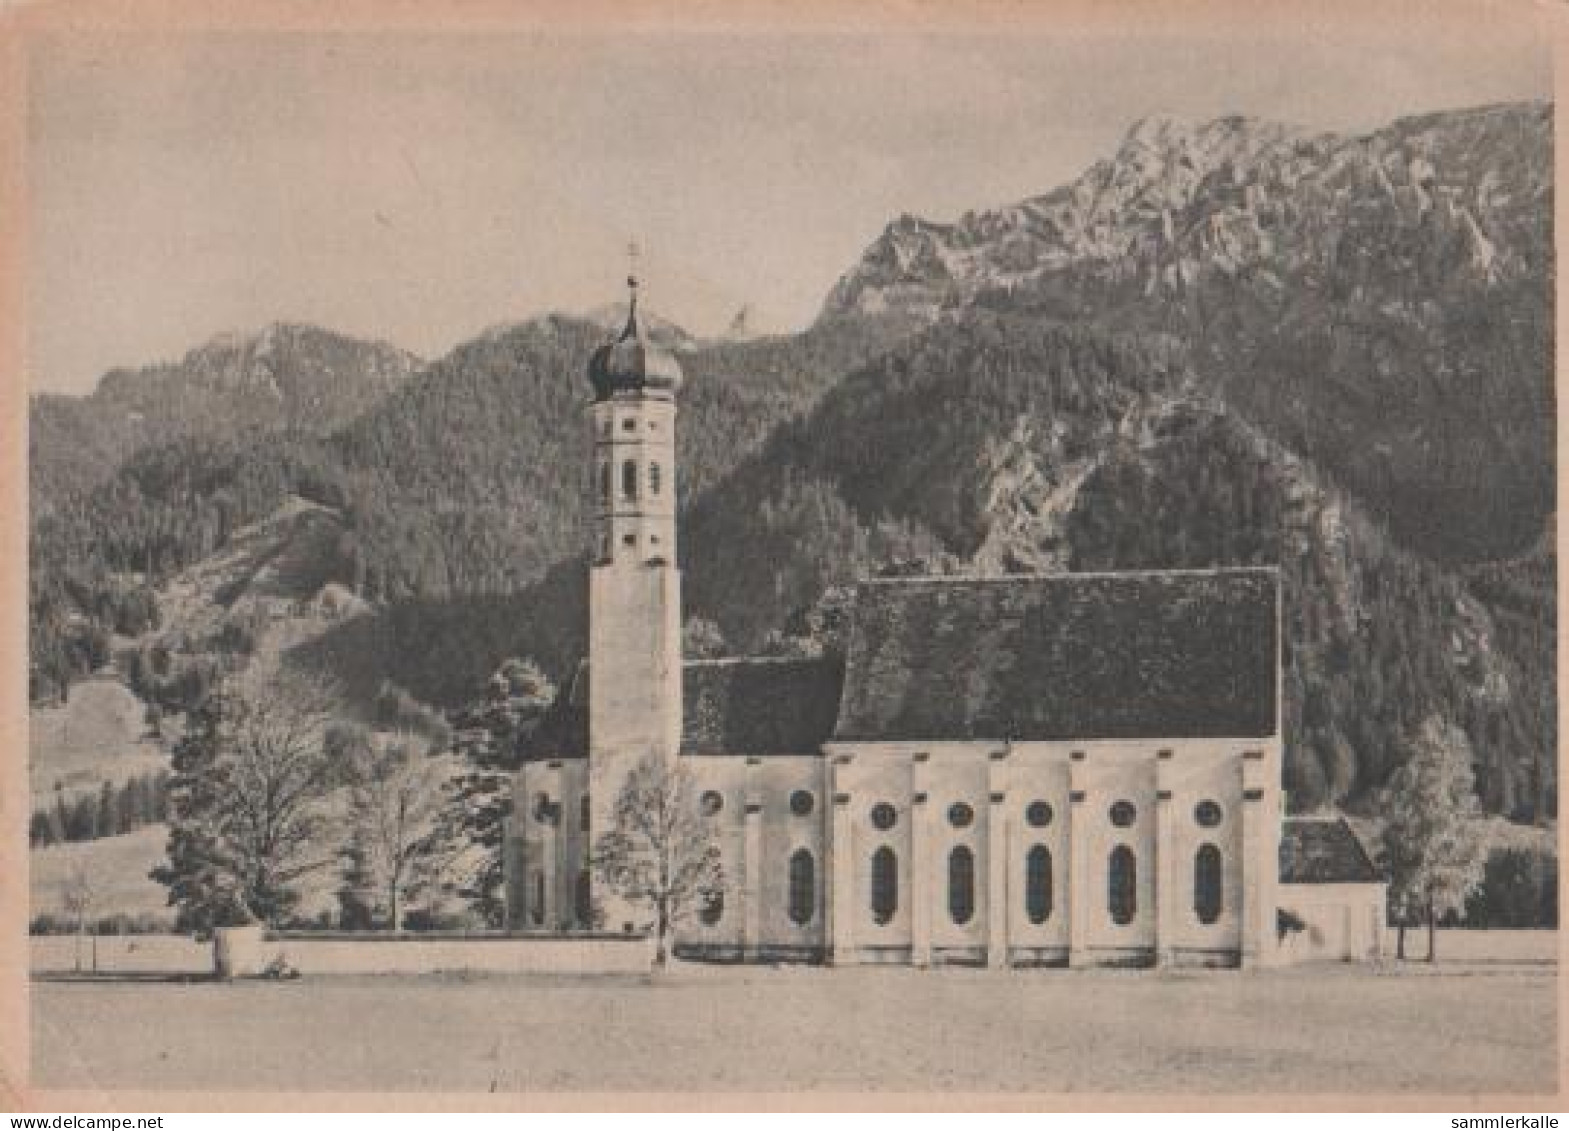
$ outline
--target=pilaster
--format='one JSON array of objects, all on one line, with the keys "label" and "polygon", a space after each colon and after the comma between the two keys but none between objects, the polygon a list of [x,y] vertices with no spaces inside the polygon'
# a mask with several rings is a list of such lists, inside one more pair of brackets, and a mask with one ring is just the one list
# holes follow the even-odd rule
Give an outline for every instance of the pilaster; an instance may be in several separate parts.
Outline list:
[{"label": "pilaster", "polygon": [[762,831],[763,811],[759,759],[749,757],[747,764],[744,828],[741,848],[744,887],[742,936],[741,941],[743,955],[751,957],[761,945],[762,881]]},{"label": "pilaster", "polygon": [[829,922],[830,960],[833,965],[848,965],[855,963],[854,916],[854,879],[856,867],[851,804],[852,794],[843,788],[841,770],[850,763],[850,755],[835,755],[831,769],[832,801],[831,835],[828,856],[832,861],[832,909]]},{"label": "pilaster", "polygon": [[1087,947],[1094,904],[1091,888],[1091,864],[1088,795],[1088,777],[1082,755],[1070,761],[1069,780],[1070,790],[1068,811],[1069,829],[1069,854],[1068,869],[1069,881],[1068,904],[1070,916],[1069,929],[1069,965],[1073,967],[1091,965],[1091,959]]},{"label": "pilaster", "polygon": [[1173,789],[1174,770],[1171,750],[1158,750],[1155,771],[1156,800],[1155,827],[1156,962],[1164,967],[1174,963],[1177,931],[1177,878],[1174,838],[1176,816]]},{"label": "pilaster", "polygon": [[934,839],[932,808],[927,791],[929,775],[926,771],[929,755],[917,754],[912,757],[910,823],[911,847],[910,873],[911,921],[911,964],[920,969],[931,964],[932,915],[933,889],[936,881],[931,864],[931,851]]},{"label": "pilaster", "polygon": [[988,762],[989,802],[986,817],[987,841],[986,851],[988,882],[987,893],[988,932],[987,939],[987,963],[989,967],[998,968],[1008,965],[1009,947],[1009,923],[1014,911],[1008,887],[1009,866],[1012,859],[1012,836],[1006,803],[1007,750],[992,752]]}]

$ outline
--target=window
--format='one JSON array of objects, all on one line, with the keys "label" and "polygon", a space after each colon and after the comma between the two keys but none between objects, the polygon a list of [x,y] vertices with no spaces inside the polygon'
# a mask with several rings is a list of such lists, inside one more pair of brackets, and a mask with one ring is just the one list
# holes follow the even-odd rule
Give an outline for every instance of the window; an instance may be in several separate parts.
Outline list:
[{"label": "window", "polygon": [[723,808],[724,803],[722,795],[716,791],[711,790],[703,792],[700,801],[703,814],[710,816],[717,815]]},{"label": "window", "polygon": [[805,817],[812,813],[815,803],[813,795],[809,792],[804,790],[797,790],[792,793],[789,802],[790,812],[799,817]]},{"label": "window", "polygon": [[1136,862],[1132,850],[1124,845],[1118,845],[1110,854],[1108,872],[1108,909],[1114,924],[1126,925],[1132,922],[1137,910],[1136,875]]},{"label": "window", "polygon": [[1025,893],[1026,911],[1029,921],[1036,926],[1043,923],[1051,916],[1053,895],[1052,880],[1052,860],[1049,850],[1043,845],[1036,845],[1030,849],[1026,856],[1025,867]]},{"label": "window", "polygon": [[967,846],[959,845],[949,853],[948,874],[949,913],[955,923],[961,925],[968,923],[974,915],[974,855]]},{"label": "window", "polygon": [[881,831],[889,831],[897,822],[897,812],[892,805],[886,802],[879,802],[871,809],[871,821],[875,828]]},{"label": "window", "polygon": [[661,469],[659,463],[651,463],[649,467],[649,490],[651,495],[656,496],[660,495],[661,485]]},{"label": "window", "polygon": [[611,471],[609,462],[601,463],[600,474],[600,493],[603,504],[607,506],[612,503],[612,486]]},{"label": "window", "polygon": [[1054,814],[1051,805],[1045,801],[1039,800],[1031,803],[1026,809],[1025,813],[1028,824],[1033,827],[1039,828],[1048,826],[1051,822]]},{"label": "window", "polygon": [[791,920],[798,925],[806,925],[813,919],[815,905],[815,862],[811,853],[803,847],[791,855],[788,867],[788,913]]},{"label": "window", "polygon": [[1207,828],[1217,827],[1223,819],[1223,812],[1220,806],[1215,801],[1206,799],[1198,803],[1195,809],[1195,820],[1201,826]]},{"label": "window", "polygon": [[589,831],[591,822],[591,807],[590,796],[585,793],[580,800],[580,805],[579,822],[580,830],[586,833]]},{"label": "window", "polygon": [[593,928],[594,920],[591,879],[588,870],[581,870],[577,877],[575,891],[575,909],[578,925],[584,929]]},{"label": "window", "polygon": [[959,802],[949,807],[948,818],[953,827],[962,829],[968,827],[973,823],[974,811],[967,803]]},{"label": "window", "polygon": [[633,432],[636,428],[636,423],[635,419],[629,416],[622,419],[622,427],[624,432]]},{"label": "window", "polygon": [[601,562],[609,562],[612,553],[610,536],[607,534],[601,536],[599,544],[599,556]]},{"label": "window", "polygon": [[629,533],[622,536],[622,541],[624,547],[633,548],[636,546],[636,535]]},{"label": "window", "polygon": [[555,824],[556,807],[550,800],[546,793],[540,792],[535,795],[533,806],[533,813],[536,821],[542,824]]},{"label": "window", "polygon": [[1125,800],[1119,800],[1110,807],[1109,814],[1109,819],[1114,826],[1121,828],[1130,827],[1134,822],[1137,815],[1136,807],[1130,802]]},{"label": "window", "polygon": [[533,898],[531,899],[530,916],[535,926],[543,925],[545,913],[545,901],[546,893],[544,872],[536,869],[533,874]]},{"label": "window", "polygon": [[709,889],[702,893],[699,917],[703,924],[710,926],[715,926],[722,920],[724,911],[724,896],[723,889]]},{"label": "window", "polygon": [[885,845],[874,852],[871,863],[871,907],[875,922],[879,925],[885,925],[893,919],[898,907],[898,888],[897,859],[893,850]]},{"label": "window", "polygon": [[1194,866],[1194,910],[1200,922],[1206,925],[1214,924],[1219,918],[1223,907],[1223,865],[1220,850],[1213,844],[1206,843],[1196,851]]},{"label": "window", "polygon": [[621,486],[622,494],[629,499],[637,495],[637,466],[635,461],[628,460],[622,464],[622,481]]}]

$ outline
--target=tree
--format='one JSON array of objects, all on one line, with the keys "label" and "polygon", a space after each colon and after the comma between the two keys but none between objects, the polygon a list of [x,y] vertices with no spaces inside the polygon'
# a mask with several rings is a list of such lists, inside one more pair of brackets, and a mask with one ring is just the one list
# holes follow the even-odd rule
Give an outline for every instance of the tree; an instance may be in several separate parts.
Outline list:
[{"label": "tree", "polygon": [[[79,973],[82,969],[82,942],[86,929],[87,918],[95,901],[95,891],[84,865],[79,859],[68,871],[62,897],[65,912],[74,918],[76,930],[75,967]],[[96,971],[96,935],[93,944],[93,956],[92,967]]]},{"label": "tree", "polygon": [[1474,788],[1471,745],[1462,730],[1436,714],[1422,724],[1412,742],[1408,759],[1392,776],[1383,800],[1388,819],[1383,837],[1390,870],[1389,900],[1397,922],[1397,957],[1405,958],[1405,929],[1420,917],[1428,927],[1428,961],[1435,961],[1436,923],[1443,914],[1463,911],[1467,896],[1481,884],[1487,857],[1477,821],[1479,810]]},{"label": "tree", "polygon": [[727,654],[728,648],[720,628],[714,621],[699,617],[689,617],[683,627],[683,655],[687,660],[721,658]]},{"label": "tree", "polygon": [[656,966],[666,965],[668,935],[704,902],[720,896],[724,878],[713,822],[699,809],[689,770],[679,762],[672,764],[651,753],[631,769],[615,800],[612,827],[595,840],[591,863],[598,876],[626,903],[652,913],[656,937]]},{"label": "tree", "polygon": [[166,863],[154,869],[151,877],[169,887],[169,902],[178,907],[180,928],[206,934],[216,927],[255,921],[276,925],[297,900],[296,882],[333,861],[319,843],[327,764],[322,741],[332,699],[330,688],[298,676],[282,675],[261,686],[233,681],[212,694],[193,714],[185,736],[174,752],[170,797],[171,819]]},{"label": "tree", "polygon": [[352,788],[349,815],[349,839],[345,851],[345,909],[355,902],[369,910],[384,910],[387,929],[399,930],[403,903],[436,881],[450,853],[441,840],[441,817],[447,800],[445,788],[449,776],[445,760],[423,753],[413,736],[404,736],[370,757],[360,781]]},{"label": "tree", "polygon": [[456,746],[468,767],[452,782],[443,837],[474,849],[465,856],[474,863],[456,883],[458,892],[485,921],[499,927],[505,916],[503,847],[505,820],[510,813],[512,777],[521,763],[522,746],[556,699],[557,689],[533,660],[512,658],[503,662],[487,682],[484,698],[456,714],[457,731]]}]

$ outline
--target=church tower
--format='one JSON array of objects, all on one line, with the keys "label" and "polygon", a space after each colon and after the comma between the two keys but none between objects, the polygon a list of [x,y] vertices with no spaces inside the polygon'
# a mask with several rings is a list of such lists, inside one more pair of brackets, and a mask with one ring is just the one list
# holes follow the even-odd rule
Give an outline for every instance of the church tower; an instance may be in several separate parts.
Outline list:
[{"label": "church tower", "polygon": [[[673,762],[679,751],[682,721],[682,667],[680,575],[676,553],[675,399],[683,378],[676,357],[649,341],[637,316],[638,282],[629,277],[629,310],[624,330],[591,357],[588,375],[594,391],[590,414],[593,439],[593,538],[589,601],[589,809],[591,838],[613,827],[617,797],[629,769],[649,754]],[[607,930],[621,930],[630,917],[607,890],[594,891]]]}]

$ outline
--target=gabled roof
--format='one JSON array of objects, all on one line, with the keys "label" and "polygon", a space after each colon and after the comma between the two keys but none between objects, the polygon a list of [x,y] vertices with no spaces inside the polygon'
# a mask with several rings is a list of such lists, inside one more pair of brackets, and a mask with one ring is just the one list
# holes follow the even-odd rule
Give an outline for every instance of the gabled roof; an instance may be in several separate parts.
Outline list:
[{"label": "gabled roof", "polygon": [[[831,657],[806,659],[749,657],[733,659],[690,661],[683,666],[683,716],[681,753],[695,755],[819,754],[834,727],[842,679],[842,663]],[[534,759],[583,757],[588,751],[588,664],[581,663],[569,689],[553,705],[528,743],[527,757]]]},{"label": "gabled roof", "polygon": [[894,741],[1226,737],[1268,736],[1276,730],[1277,628],[1277,572],[1271,568],[1037,575],[996,578],[908,578],[861,583],[855,595],[845,684],[834,739],[841,741]]},{"label": "gabled roof", "polygon": [[1384,879],[1354,831],[1343,817],[1328,818],[1289,818],[1283,824],[1279,853],[1280,881],[1285,884],[1374,883]]}]

